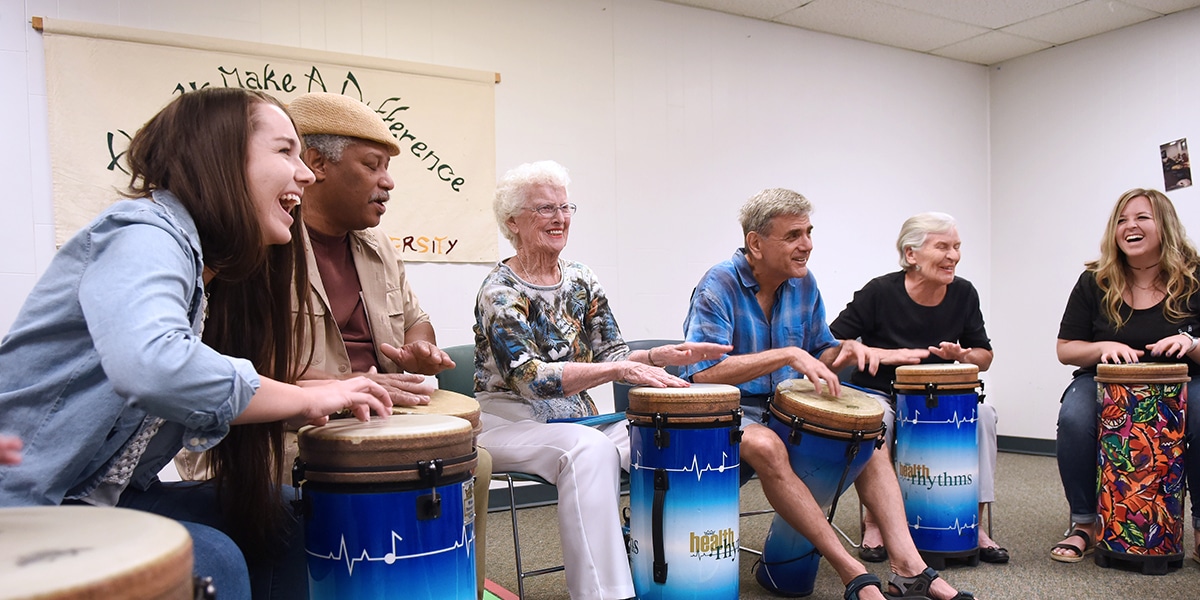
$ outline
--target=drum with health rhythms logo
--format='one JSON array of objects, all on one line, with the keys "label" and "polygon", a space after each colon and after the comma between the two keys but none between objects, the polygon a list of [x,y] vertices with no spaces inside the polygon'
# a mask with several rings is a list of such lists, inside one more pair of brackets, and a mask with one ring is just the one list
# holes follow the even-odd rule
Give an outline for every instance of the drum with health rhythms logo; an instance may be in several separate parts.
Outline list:
[{"label": "drum with health rhythms logo", "polygon": [[741,430],[740,390],[730,385],[696,384],[686,388],[633,387],[629,392],[630,405],[626,414],[631,422],[630,526],[633,579],[638,597],[644,600],[738,599],[739,470]]},{"label": "drum with health rhythms logo", "polygon": [[[803,378],[780,382],[769,405],[768,426],[786,443],[792,468],[808,488],[816,501],[831,520],[838,497],[855,481],[883,437],[883,409],[875,398],[862,392],[842,386],[840,398],[816,392],[812,383]],[[789,596],[804,596],[812,593],[820,556],[813,544],[776,514],[767,535],[761,561],[755,570],[756,580],[765,588],[777,594]]]},{"label": "drum with health rhythms logo", "polygon": [[473,483],[472,471],[476,463],[473,428],[465,419],[444,415],[396,415],[388,419],[374,418],[370,421],[337,420],[320,427],[305,427],[299,434],[299,456],[293,476],[301,488],[300,510],[304,519],[311,599],[353,599],[390,597],[396,593],[406,598],[472,600],[476,598]]},{"label": "drum with health rhythms logo", "polygon": [[896,399],[895,463],[911,537],[927,564],[934,569],[943,569],[947,559],[962,560],[973,566],[978,564],[979,499],[978,484],[979,463],[977,435],[978,405],[981,400],[977,391],[982,385],[978,377],[978,366],[970,364],[923,364],[898,367],[893,385]]},{"label": "drum with health rhythms logo", "polygon": [[1187,364],[1097,364],[1097,400],[1099,404],[1098,443],[1098,514],[1100,529],[1097,538],[1095,563],[1106,568],[1112,559],[1138,563],[1145,574],[1165,574],[1169,567],[1182,567],[1184,535],[1182,520],[1185,482],[1184,471],[1184,441],[1188,372]]}]

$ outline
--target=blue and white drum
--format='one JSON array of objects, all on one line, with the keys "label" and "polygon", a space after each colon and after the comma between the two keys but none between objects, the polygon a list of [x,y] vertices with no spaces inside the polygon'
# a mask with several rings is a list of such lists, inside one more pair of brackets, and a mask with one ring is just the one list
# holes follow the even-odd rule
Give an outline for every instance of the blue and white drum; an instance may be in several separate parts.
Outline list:
[{"label": "blue and white drum", "polygon": [[[883,437],[883,408],[875,398],[865,393],[843,386],[839,397],[817,392],[808,379],[793,379],[779,383],[768,408],[768,425],[787,445],[791,467],[830,519],[837,500],[859,475]],[[804,596],[812,593],[820,558],[813,544],[776,514],[769,530],[755,576],[760,585],[774,593],[786,596]]]},{"label": "blue and white drum", "polygon": [[978,449],[976,428],[980,385],[977,366],[968,364],[927,364],[898,366],[893,386],[896,400],[895,464],[912,539],[930,565],[942,565],[947,558],[967,559],[972,565],[978,563]]},{"label": "blue and white drum", "polygon": [[406,598],[472,600],[476,598],[473,471],[476,463],[473,426],[457,416],[431,415],[401,415],[368,421],[338,420],[321,427],[307,427],[300,431],[296,477],[301,483],[301,508],[304,518],[311,600],[382,598],[399,594]]},{"label": "blue and white drum", "polygon": [[630,514],[630,543],[635,591],[642,600],[738,599],[739,539],[740,392],[736,387],[716,384],[695,384],[686,388],[633,387],[629,392],[630,405],[626,414],[631,423]]}]

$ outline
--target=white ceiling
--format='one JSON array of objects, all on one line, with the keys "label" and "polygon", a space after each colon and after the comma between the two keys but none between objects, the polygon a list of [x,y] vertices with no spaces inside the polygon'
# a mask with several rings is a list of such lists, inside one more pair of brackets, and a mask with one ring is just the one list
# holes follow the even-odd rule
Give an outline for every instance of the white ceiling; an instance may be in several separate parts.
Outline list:
[{"label": "white ceiling", "polygon": [[983,65],[989,65],[1198,6],[1199,0],[666,0],[673,3],[708,9],[886,45]]}]

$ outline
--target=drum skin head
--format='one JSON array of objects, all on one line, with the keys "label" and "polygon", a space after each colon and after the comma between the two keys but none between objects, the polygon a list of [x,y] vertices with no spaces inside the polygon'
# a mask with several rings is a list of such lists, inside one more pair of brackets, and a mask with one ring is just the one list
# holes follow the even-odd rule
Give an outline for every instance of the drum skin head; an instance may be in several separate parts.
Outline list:
[{"label": "drum skin head", "polygon": [[1147,383],[1182,383],[1190,381],[1188,374],[1188,366],[1184,363],[1132,363],[1128,364],[1098,364],[1095,380],[1102,383],[1125,383],[1130,384]]},{"label": "drum skin head", "polygon": [[897,367],[894,385],[896,390],[917,391],[925,391],[925,385],[930,383],[937,384],[940,389],[972,389],[978,387],[979,371],[978,366],[971,364],[939,364],[904,365]]},{"label": "drum skin head", "polygon": [[[825,392],[817,393],[812,383],[806,379],[791,379],[778,384],[772,403],[775,416],[788,423],[791,416],[799,417],[809,424],[821,428],[850,431],[870,431],[880,429],[883,418],[883,408],[873,396],[857,390],[843,386],[839,397],[832,396]],[[835,437],[842,437],[828,430]]]},{"label": "drum skin head", "polygon": [[146,512],[118,508],[83,506],[0,508],[0,597],[18,599],[76,600],[102,598],[189,600],[193,599],[192,577],[193,559],[191,538],[185,528],[173,520]]},{"label": "drum skin head", "polygon": [[438,389],[434,391],[428,404],[413,406],[392,406],[392,415],[409,414],[432,414],[447,415],[465,419],[471,423],[476,435],[481,432],[480,406],[477,400],[471,397],[451,391]]},{"label": "drum skin head", "polygon": [[[697,383],[685,388],[660,388],[645,386],[638,386],[630,389],[628,393],[630,418],[637,422],[648,420],[647,415],[658,413],[669,415],[711,415],[706,419],[711,421],[713,416],[732,419],[732,412],[740,407],[741,394],[738,388],[730,385]],[[676,422],[687,422],[687,418],[680,418]]]},{"label": "drum skin head", "polygon": [[[347,419],[335,420],[323,426],[302,428],[298,435],[300,459],[305,463],[306,478],[313,481],[355,483],[411,481],[420,480],[420,475],[413,466],[423,461],[456,459],[471,455],[474,451],[474,432],[470,423],[463,419],[447,415],[396,415],[388,419],[374,417],[368,422]],[[475,467],[475,459],[461,464],[446,467],[445,475],[468,472]]]}]

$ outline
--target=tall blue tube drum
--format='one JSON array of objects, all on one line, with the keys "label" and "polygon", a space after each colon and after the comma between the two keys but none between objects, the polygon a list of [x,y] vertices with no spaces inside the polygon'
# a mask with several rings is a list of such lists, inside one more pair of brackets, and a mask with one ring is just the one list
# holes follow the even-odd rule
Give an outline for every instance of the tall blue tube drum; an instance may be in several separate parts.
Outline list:
[{"label": "tall blue tube drum", "polygon": [[715,384],[695,384],[686,388],[633,387],[629,392],[630,448],[630,548],[635,589],[640,600],[738,599],[739,539],[740,392],[737,387]]}]

